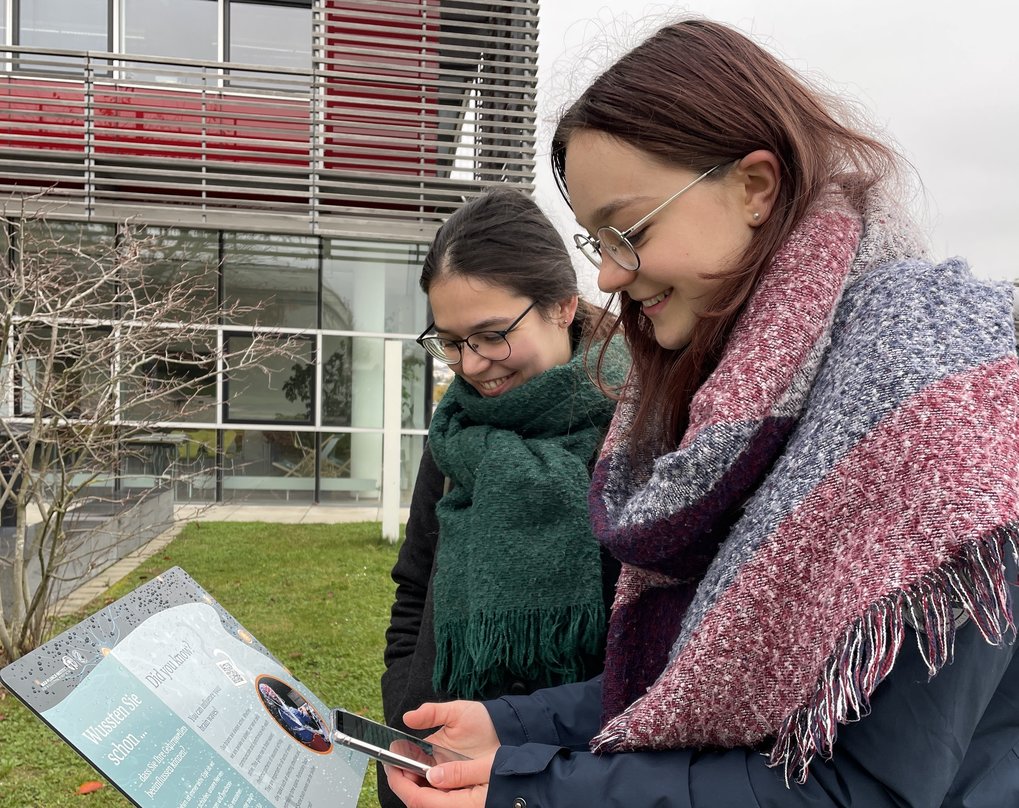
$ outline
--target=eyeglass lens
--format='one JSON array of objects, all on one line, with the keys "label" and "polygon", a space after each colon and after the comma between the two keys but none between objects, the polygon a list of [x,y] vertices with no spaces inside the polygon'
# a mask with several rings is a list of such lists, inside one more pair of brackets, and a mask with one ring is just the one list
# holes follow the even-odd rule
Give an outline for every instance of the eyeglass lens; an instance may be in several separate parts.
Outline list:
[{"label": "eyeglass lens", "polygon": [[[494,331],[483,331],[470,335],[463,343],[467,343],[476,354],[491,361],[500,361],[508,358],[511,352],[511,347],[508,341],[502,333]],[[462,341],[446,339],[441,337],[427,337],[422,342],[424,346],[434,357],[448,364],[455,364],[462,361]]]}]

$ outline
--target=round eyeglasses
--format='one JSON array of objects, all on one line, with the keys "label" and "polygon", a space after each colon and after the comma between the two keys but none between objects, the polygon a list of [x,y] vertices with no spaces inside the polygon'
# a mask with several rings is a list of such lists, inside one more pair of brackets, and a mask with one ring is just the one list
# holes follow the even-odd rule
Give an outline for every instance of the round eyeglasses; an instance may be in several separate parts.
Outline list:
[{"label": "round eyeglasses", "polygon": [[696,178],[666,200],[632,226],[623,231],[611,226],[604,226],[598,229],[595,236],[584,234],[575,234],[573,238],[576,245],[590,262],[597,267],[601,266],[603,258],[603,251],[607,253],[614,263],[629,271],[637,271],[640,267],[640,259],[636,249],[629,239],[632,234],[647,223],[656,215],[685,192],[704,179],[720,166],[716,165]]},{"label": "round eyeglasses", "polygon": [[467,345],[476,355],[491,361],[501,361],[509,358],[512,348],[506,336],[515,329],[527,314],[538,302],[534,301],[504,330],[488,330],[476,332],[463,339],[455,339],[428,333],[435,328],[433,321],[416,340],[431,356],[447,365],[454,365],[460,363],[463,357],[463,345]]}]

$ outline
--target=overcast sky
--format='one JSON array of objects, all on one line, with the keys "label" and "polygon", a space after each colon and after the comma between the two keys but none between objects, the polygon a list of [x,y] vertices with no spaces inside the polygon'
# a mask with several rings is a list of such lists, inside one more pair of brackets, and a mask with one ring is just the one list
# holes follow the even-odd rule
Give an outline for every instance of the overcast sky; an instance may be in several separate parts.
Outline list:
[{"label": "overcast sky", "polygon": [[[679,14],[691,13],[736,25],[803,73],[837,92],[855,97],[867,111],[871,120],[891,137],[916,168],[924,187],[925,216],[935,257],[964,256],[978,276],[1019,281],[1019,47],[1016,43],[1019,4],[990,0],[838,0],[706,0],[696,5],[643,3],[639,0],[543,0],[540,13],[537,200],[568,236],[578,230],[567,207],[559,196],[547,164],[550,127],[557,110],[576,96],[592,76],[612,62],[614,56]],[[584,266],[583,289],[594,290],[594,271]]]}]

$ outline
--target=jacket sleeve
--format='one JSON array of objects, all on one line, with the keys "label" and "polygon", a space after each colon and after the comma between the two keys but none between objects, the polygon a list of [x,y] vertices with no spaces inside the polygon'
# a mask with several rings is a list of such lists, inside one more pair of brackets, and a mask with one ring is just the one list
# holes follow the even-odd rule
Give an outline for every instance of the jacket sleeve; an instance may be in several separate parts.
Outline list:
[{"label": "jacket sleeve", "polygon": [[[494,762],[487,806],[505,808],[515,805],[581,808],[589,805],[670,808],[818,808],[928,806],[986,804],[962,799],[978,790],[986,775],[1006,760],[1013,782],[1017,776],[1013,750],[1019,743],[1019,665],[1014,646],[990,646],[970,621],[957,631],[954,661],[930,680],[912,631],[908,632],[894,670],[873,694],[869,716],[840,728],[832,760],[814,759],[807,784],[785,783],[782,770],[768,767],[763,753],[743,748],[716,752],[689,750],[626,753],[598,756],[579,749],[573,728],[589,723],[555,717],[561,706],[569,717],[579,701],[561,687],[543,693],[544,704],[513,705],[509,699],[488,707],[500,737],[523,745],[501,747]],[[1012,792],[987,805],[1009,804]]]},{"label": "jacket sleeve", "polygon": [[[407,709],[416,708],[421,702],[407,705],[406,698],[423,624],[431,624],[425,610],[430,609],[429,590],[439,531],[435,507],[443,492],[444,479],[426,444],[420,463],[404,539],[392,575],[396,588],[386,640],[384,658],[386,669],[382,678],[383,708],[387,723],[403,728],[402,715]],[[433,659],[434,652],[423,655]]]}]

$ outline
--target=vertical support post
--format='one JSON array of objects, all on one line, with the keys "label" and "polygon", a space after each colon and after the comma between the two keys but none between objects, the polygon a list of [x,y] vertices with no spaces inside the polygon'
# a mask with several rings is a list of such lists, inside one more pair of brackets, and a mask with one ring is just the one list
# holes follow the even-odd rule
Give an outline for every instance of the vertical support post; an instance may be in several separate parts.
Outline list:
[{"label": "vertical support post", "polygon": [[381,500],[383,537],[394,544],[399,538],[401,438],[402,414],[402,357],[403,345],[401,340],[386,340],[384,351],[383,455]]}]

